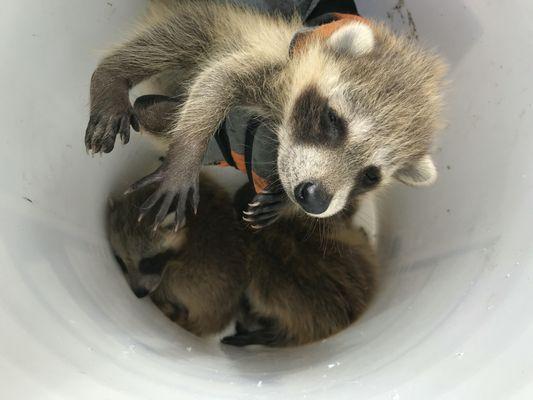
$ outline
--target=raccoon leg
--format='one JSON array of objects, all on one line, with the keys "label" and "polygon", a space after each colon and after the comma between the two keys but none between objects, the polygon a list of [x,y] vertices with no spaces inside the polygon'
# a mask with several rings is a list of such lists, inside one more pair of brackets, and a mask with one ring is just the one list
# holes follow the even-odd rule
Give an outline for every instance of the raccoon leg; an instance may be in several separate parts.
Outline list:
[{"label": "raccoon leg", "polygon": [[246,53],[236,56],[228,56],[214,63],[197,77],[182,108],[178,122],[172,131],[172,139],[166,159],[156,171],[132,185],[127,194],[154,183],[158,184],[149,208],[159,204],[159,209],[154,222],[155,226],[159,225],[168,213],[170,206],[176,202],[175,221],[175,230],[183,225],[187,203],[189,201],[195,213],[199,202],[198,180],[203,158],[210,138],[226,117],[230,109],[238,104],[261,104],[259,91],[254,90],[258,83],[265,81],[265,76],[270,76],[272,65],[256,60],[257,65],[249,66],[254,58]]},{"label": "raccoon leg", "polygon": [[141,130],[153,135],[164,139],[169,137],[172,125],[176,114],[181,104],[178,99],[163,95],[145,95],[137,98],[134,104],[134,111],[139,123]]},{"label": "raccoon leg", "polygon": [[271,325],[270,322],[263,318],[262,318],[252,311],[251,306],[249,300],[246,295],[243,295],[239,302],[239,309],[235,326],[236,335],[245,335],[258,330],[263,329]]},{"label": "raccoon leg", "polygon": [[220,342],[224,344],[238,347],[242,347],[250,345],[263,345],[273,347],[281,347],[287,345],[288,341],[286,335],[279,331],[269,328],[265,328],[250,332],[236,333],[235,335],[224,337]]},{"label": "raccoon leg", "polygon": [[250,332],[241,321],[237,321],[235,326],[236,334],[236,335],[240,335],[249,334]]},{"label": "raccoon leg", "polygon": [[88,152],[97,153],[101,152],[108,153],[114,148],[115,140],[117,134],[121,137],[122,143],[125,144],[129,142],[130,132],[130,124],[137,132],[139,129],[139,124],[129,100],[128,95],[130,86],[127,81],[121,80],[115,82],[113,78],[105,74],[97,73],[98,69],[93,75],[91,81],[91,108],[90,117],[85,134],[85,144]]},{"label": "raccoon leg", "polygon": [[256,344],[271,346],[282,346],[288,343],[287,337],[274,319],[257,316],[249,310],[241,310],[242,314],[242,321],[237,321],[236,326],[236,334],[225,337],[221,340],[222,343],[239,347]]},{"label": "raccoon leg", "polygon": [[[178,76],[182,74],[186,75],[197,67],[196,62],[203,57],[212,44],[210,37],[197,34],[214,23],[214,13],[198,11],[198,15],[192,15],[193,11],[181,11],[176,8],[175,13],[156,22],[146,21],[143,29],[129,41],[120,46],[101,61],[92,76],[90,87],[90,119],[85,134],[85,143],[87,151],[95,153],[112,151],[117,134],[121,136],[123,142],[128,143],[130,123],[135,130],[140,129],[129,98],[129,92],[132,87],[144,81],[167,71],[175,71]],[[187,18],[192,19],[195,23],[181,23]]]}]

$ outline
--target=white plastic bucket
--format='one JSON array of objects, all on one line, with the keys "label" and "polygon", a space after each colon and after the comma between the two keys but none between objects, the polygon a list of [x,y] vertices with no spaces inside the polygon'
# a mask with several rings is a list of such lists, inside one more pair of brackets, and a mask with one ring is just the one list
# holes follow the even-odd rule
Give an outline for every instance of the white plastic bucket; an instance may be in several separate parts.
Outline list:
[{"label": "white plastic bucket", "polygon": [[435,187],[419,190],[394,187],[380,204],[380,249],[383,267],[381,291],[368,313],[351,328],[319,344],[285,350],[229,349],[194,337],[166,320],[149,301],[136,300],[110,255],[103,230],[104,199],[119,179],[125,182],[139,174],[129,168],[156,157],[141,146],[138,136],[106,157],[92,159],[85,154],[82,137],[88,114],[88,81],[98,59],[96,52],[118,39],[146,4],[141,0],[63,1],[3,0],[0,15],[0,156],[1,164],[0,223],[0,398],[5,399],[388,399],[533,399],[533,134],[533,3],[525,0],[493,1],[357,1],[361,12],[413,30],[412,19],[421,40],[437,47],[451,62],[448,125],[436,153],[440,176]]}]

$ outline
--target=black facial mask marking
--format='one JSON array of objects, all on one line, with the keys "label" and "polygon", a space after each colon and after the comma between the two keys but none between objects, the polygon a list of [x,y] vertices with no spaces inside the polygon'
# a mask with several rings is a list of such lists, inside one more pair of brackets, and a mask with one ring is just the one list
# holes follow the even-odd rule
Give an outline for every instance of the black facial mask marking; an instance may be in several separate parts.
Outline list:
[{"label": "black facial mask marking", "polygon": [[313,86],[310,86],[303,91],[297,99],[293,108],[290,121],[291,126],[295,139],[303,143],[322,146],[335,147],[342,145],[346,139],[347,133],[347,122],[328,103],[327,98],[320,94],[317,88]]},{"label": "black facial mask marking", "polygon": [[151,257],[143,258],[139,263],[139,271],[141,274],[160,275],[168,262],[170,260],[178,255],[176,251],[169,250],[162,253],[157,254]]}]

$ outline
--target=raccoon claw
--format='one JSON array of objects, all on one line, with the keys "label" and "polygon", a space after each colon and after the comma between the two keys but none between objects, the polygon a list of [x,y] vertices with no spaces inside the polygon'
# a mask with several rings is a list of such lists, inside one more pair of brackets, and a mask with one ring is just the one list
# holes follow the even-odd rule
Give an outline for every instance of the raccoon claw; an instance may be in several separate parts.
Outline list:
[{"label": "raccoon claw", "polygon": [[235,327],[235,329],[236,335],[240,335],[247,334],[250,332],[241,322],[237,321]]},{"label": "raccoon claw", "polygon": [[156,214],[153,221],[153,228],[155,231],[172,211],[175,215],[174,222],[174,231],[177,231],[185,225],[185,216],[187,203],[188,199],[194,211],[196,214],[199,201],[199,189],[198,177],[184,182],[177,182],[173,179],[168,179],[168,174],[164,163],[157,170],[133,184],[125,193],[126,195],[153,184],[158,184],[159,186],[146,200],[140,207],[140,215],[139,220],[141,220],[159,204]]},{"label": "raccoon claw", "polygon": [[272,224],[276,221],[280,214],[276,211],[270,213],[260,214],[258,216],[254,217],[247,216],[243,216],[243,220],[249,224],[254,229],[261,229],[266,227]]},{"label": "raccoon claw", "polygon": [[237,333],[231,336],[227,336],[221,339],[221,343],[224,344],[238,347],[242,347],[250,345],[258,345],[275,346],[280,343],[280,339],[279,335],[275,332],[269,329],[260,329],[253,331],[248,331],[244,333]]},{"label": "raccoon claw", "polygon": [[250,344],[249,334],[248,333],[244,333],[242,334],[236,334],[232,336],[227,336],[221,339],[221,343],[227,345],[238,347],[242,347],[246,346]]},{"label": "raccoon claw", "polygon": [[280,212],[284,207],[286,203],[286,196],[283,190],[274,191],[267,188],[268,189],[256,195],[243,213],[243,220],[249,223],[253,229],[261,229],[274,223],[278,219]]},{"label": "raccoon claw", "polygon": [[110,113],[93,113],[91,116],[85,132],[85,144],[87,151],[93,154],[100,153],[108,153],[113,150],[115,143],[116,136],[119,135],[123,144],[128,144],[130,136],[130,124],[135,130],[139,130],[139,124],[137,118],[133,112],[133,108],[130,107],[123,111],[118,111]]}]

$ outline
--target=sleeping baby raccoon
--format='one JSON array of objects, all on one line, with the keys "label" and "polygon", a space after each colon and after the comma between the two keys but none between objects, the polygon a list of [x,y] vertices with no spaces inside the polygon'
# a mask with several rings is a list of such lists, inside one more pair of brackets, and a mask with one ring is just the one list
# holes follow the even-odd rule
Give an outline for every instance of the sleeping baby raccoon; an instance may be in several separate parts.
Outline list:
[{"label": "sleeping baby raccoon", "polygon": [[244,246],[240,229],[236,223],[229,196],[213,182],[202,176],[200,191],[202,197],[197,216],[189,215],[185,227],[177,231],[163,224],[154,229],[146,220],[138,221],[139,208],[150,193],[150,187],[126,196],[118,197],[110,201],[107,218],[107,230],[112,249],[134,293],[139,297],[150,296],[154,303],[170,318],[186,329],[198,335],[205,335],[219,332],[228,325],[237,312],[241,296],[248,282],[248,276],[244,264]]},{"label": "sleeping baby raccoon", "polygon": [[[386,185],[394,179],[413,186],[430,184],[437,178],[430,152],[440,121],[442,87],[445,67],[441,59],[416,43],[395,35],[382,24],[353,15],[329,14],[307,25],[296,16],[290,20],[266,15],[237,6],[206,1],[184,1],[173,7],[154,11],[131,39],[118,47],[100,62],[91,79],[91,111],[85,137],[86,148],[92,152],[111,152],[117,135],[126,143],[129,139],[129,125],[138,129],[138,121],[129,100],[129,90],[140,82],[153,78],[168,82],[161,85],[165,94],[177,99],[166,160],[156,171],[132,186],[132,191],[154,183],[154,201],[147,205],[162,208],[154,223],[159,224],[175,199],[178,224],[184,219],[186,202],[192,192],[192,209],[198,201],[197,188],[199,171],[213,135],[234,107],[243,107],[259,117],[274,132],[279,150],[274,168],[288,199],[307,215],[325,219],[343,211],[357,197]],[[260,226],[266,221],[265,206],[272,217],[281,197],[267,206],[259,200],[249,219],[262,215]]]},{"label": "sleeping baby raccoon", "polygon": [[[251,277],[251,282],[246,292],[246,301],[243,305],[237,324],[237,334],[223,338],[222,343],[236,346],[261,345],[278,347],[300,345],[324,339],[347,327],[364,312],[375,291],[377,276],[377,261],[368,239],[361,229],[353,226],[352,217],[357,208],[354,203],[342,213],[320,222],[328,226],[323,231],[311,228],[311,218],[299,213],[286,213],[280,217],[276,224],[247,236],[247,262]],[[251,188],[243,188],[236,195],[238,209],[243,208],[251,197]]]}]

